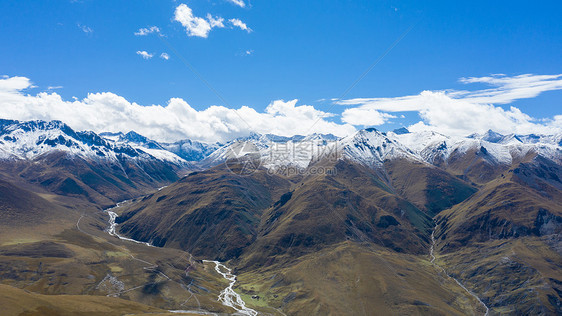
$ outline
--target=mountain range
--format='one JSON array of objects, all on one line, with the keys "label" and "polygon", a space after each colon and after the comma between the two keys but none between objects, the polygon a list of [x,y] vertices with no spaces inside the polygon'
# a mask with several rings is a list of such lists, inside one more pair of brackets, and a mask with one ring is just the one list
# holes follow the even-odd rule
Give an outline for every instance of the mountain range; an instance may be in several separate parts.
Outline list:
[{"label": "mountain range", "polygon": [[[562,315],[562,135],[505,135],[490,131],[458,138],[430,131],[411,132],[404,128],[385,133],[369,127],[343,138],[330,135],[283,136],[254,134],[222,144],[184,140],[173,143],[157,142],[136,133],[100,133],[76,131],[61,122],[0,120],[0,256],[1,276],[0,301],[13,300],[20,288],[34,295],[55,294],[98,296],[118,293],[122,311],[163,312],[167,310],[304,315],[420,314],[435,315],[519,314]],[[248,307],[231,307],[216,299],[225,283],[207,260],[218,260],[235,269],[235,290]],[[129,201],[112,210],[116,214],[117,234],[130,240],[118,239],[103,232],[109,224],[105,209],[123,200]],[[65,312],[76,308],[54,298],[35,307]]]},{"label": "mountain range", "polygon": [[[490,164],[508,165],[521,160],[529,153],[534,153],[555,161],[560,162],[562,142],[562,133],[554,135],[503,135],[490,130],[483,134],[473,134],[466,137],[451,137],[435,132],[428,131],[413,133],[404,128],[397,129],[391,132],[380,132],[375,129],[365,129],[347,137],[340,138],[330,134],[325,135],[317,134],[287,137],[268,134],[262,135],[253,133],[249,136],[236,139],[223,144],[200,142],[186,139],[172,143],[157,142],[132,131],[125,133],[100,133],[75,131],[61,121],[34,121],[22,122],[11,120],[0,120],[0,158],[4,160],[31,160],[43,155],[58,151],[64,152],[71,156],[94,160],[116,162],[120,159],[143,161],[160,161],[186,169],[196,169],[215,165],[229,158],[228,151],[235,143],[248,142],[256,145],[257,150],[264,161],[271,160],[275,152],[293,149],[279,165],[293,165],[305,168],[324,151],[329,151],[330,146],[344,153],[345,157],[367,165],[380,165],[384,160],[405,157],[438,166],[442,166],[469,152],[477,153]],[[314,145],[316,151],[305,145]],[[270,168],[276,167],[270,164]]]}]

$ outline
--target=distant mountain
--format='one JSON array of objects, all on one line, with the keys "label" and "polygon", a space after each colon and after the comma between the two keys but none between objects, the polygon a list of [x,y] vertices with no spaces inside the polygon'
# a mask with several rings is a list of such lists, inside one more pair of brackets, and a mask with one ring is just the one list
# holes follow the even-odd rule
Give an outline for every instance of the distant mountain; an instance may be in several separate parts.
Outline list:
[{"label": "distant mountain", "polygon": [[386,161],[400,158],[441,167],[455,174],[479,183],[487,181],[503,168],[524,160],[526,157],[539,155],[562,164],[562,134],[554,135],[503,135],[492,131],[482,134],[475,134],[465,137],[451,137],[435,132],[428,131],[413,133],[404,128],[389,132],[382,132],[372,128],[361,130],[342,139],[332,135],[318,135],[284,137],[267,134],[266,135],[254,134],[231,141],[205,156],[199,164],[204,168],[214,166],[233,158],[239,158],[239,149],[250,143],[255,155],[261,157],[260,165],[270,169],[277,169],[290,166],[304,169],[327,155],[336,155],[340,158],[346,158],[371,167],[380,167]]},{"label": "distant mountain", "polygon": [[186,139],[172,143],[161,143],[162,148],[167,150],[190,162],[197,162],[202,160],[208,156],[222,146],[220,143],[205,143]]},{"label": "distant mountain", "polygon": [[307,136],[297,135],[290,137],[279,136],[270,134],[261,134],[253,133],[249,136],[235,139],[218,148],[204,159],[201,161],[201,165],[206,168],[215,166],[228,160],[240,158],[241,153],[240,148],[246,147],[251,148],[252,153],[260,157],[261,162],[260,164],[269,169],[276,169],[282,167],[290,167],[305,168],[323,152],[329,147],[334,145],[340,138],[331,134],[312,134]]},{"label": "distant mountain", "polygon": [[253,152],[254,158],[259,157],[257,165],[276,172],[286,173],[288,168],[303,170],[331,155],[330,159],[347,159],[369,167],[382,170],[386,161],[400,160],[435,166],[463,179],[478,184],[483,184],[505,171],[512,165],[536,156],[540,156],[558,163],[562,163],[562,135],[504,135],[491,131],[466,137],[451,137],[435,132],[425,132],[413,133],[404,128],[389,132],[381,132],[372,128],[359,131],[352,135],[342,138],[331,135],[314,134],[306,136],[297,135],[290,137],[253,133],[247,137],[238,138],[223,145],[218,143],[206,143],[189,140],[184,140],[172,143],[159,143],[133,131],[126,133],[97,133],[86,131],[75,131],[60,121],[34,121],[22,122],[0,119],[0,158],[4,164],[36,160],[49,161],[48,157],[56,156],[77,163],[110,165],[111,173],[128,179],[138,171],[141,183],[165,183],[173,180],[185,170],[206,169]]},{"label": "distant mountain", "polygon": [[134,132],[130,132],[124,135],[120,134],[117,141],[111,138],[105,138],[93,132],[87,131],[75,131],[61,121],[31,121],[23,122],[7,120],[0,120],[0,159],[33,159],[45,154],[56,151],[63,152],[71,156],[97,160],[116,161],[123,158],[141,160],[158,160],[180,166],[190,166],[185,160],[165,150],[155,142]]},{"label": "distant mountain", "polygon": [[125,134],[120,132],[116,133],[110,133],[108,132],[100,133],[100,136],[118,143],[125,144],[142,149],[164,150],[172,153],[189,162],[196,162],[202,160],[221,146],[219,143],[205,143],[186,139],[171,143],[159,142],[152,140],[133,131],[131,131]]},{"label": "distant mountain", "polygon": [[133,131],[129,131],[129,132],[125,134],[120,132],[116,133],[112,133],[106,132],[98,134],[105,138],[113,141],[119,143],[125,143],[131,145],[135,145],[150,149],[158,149],[163,150],[162,146],[157,142],[139,134]]},{"label": "distant mountain", "polygon": [[156,145],[138,134],[129,133],[116,140],[105,138],[93,132],[78,132],[59,121],[33,121],[23,122],[8,120],[0,120],[0,171],[7,178],[15,178],[43,188],[58,194],[84,198],[91,202],[103,205],[110,205],[121,200],[137,196],[175,181],[194,166],[182,158]]}]

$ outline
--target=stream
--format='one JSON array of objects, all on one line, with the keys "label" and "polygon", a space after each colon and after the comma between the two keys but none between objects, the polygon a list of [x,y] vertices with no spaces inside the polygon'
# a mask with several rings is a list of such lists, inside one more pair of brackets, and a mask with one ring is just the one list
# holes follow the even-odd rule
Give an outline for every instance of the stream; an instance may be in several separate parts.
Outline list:
[{"label": "stream", "polygon": [[[229,280],[229,286],[222,291],[221,292],[218,299],[223,305],[231,307],[237,310],[237,314],[250,316],[254,316],[258,315],[258,312],[250,308],[246,307],[245,303],[242,299],[240,295],[233,290],[233,287],[236,282],[236,275],[232,274],[232,270],[221,263],[217,261],[203,260],[205,262],[211,262],[215,264],[215,268],[216,272],[222,275],[224,279]],[[226,272],[222,271],[225,270]]]},{"label": "stream", "polygon": [[[211,262],[215,264],[215,271],[221,275],[225,279],[229,282],[229,286],[220,292],[217,300],[225,306],[231,307],[236,310],[236,315],[257,316],[258,312],[246,306],[240,295],[233,290],[233,287],[236,282],[236,275],[232,274],[232,270],[221,263],[217,261],[203,260],[203,262]],[[150,247],[155,247],[147,242],[143,242],[122,236],[117,233],[117,226],[116,219],[119,215],[111,210],[121,206],[128,201],[118,202],[114,207],[105,210],[109,216],[109,228],[106,230],[109,235],[114,236],[122,240],[143,244]],[[212,313],[197,311],[172,310],[171,313],[182,313],[186,312],[206,314],[214,314]]]},{"label": "stream", "polygon": [[465,287],[460,281],[453,277],[448,274],[444,268],[439,265],[435,262],[436,258],[434,253],[435,243],[436,243],[434,235],[435,230],[437,226],[435,226],[432,231],[431,238],[432,243],[430,249],[430,263],[440,270],[449,278],[455,281],[457,285],[458,285],[464,290],[478,301],[485,309],[486,310],[484,316],[488,316],[489,314],[489,309],[485,303],[474,293]]}]

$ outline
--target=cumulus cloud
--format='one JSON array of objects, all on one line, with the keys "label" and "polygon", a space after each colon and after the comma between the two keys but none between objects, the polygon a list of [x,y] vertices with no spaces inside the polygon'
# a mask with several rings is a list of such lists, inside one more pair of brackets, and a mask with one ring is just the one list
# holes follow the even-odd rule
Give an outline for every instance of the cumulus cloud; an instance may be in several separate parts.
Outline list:
[{"label": "cumulus cloud", "polygon": [[[185,29],[188,36],[193,36],[207,38],[210,32],[214,28],[226,28],[224,23],[225,19],[219,16],[214,16],[207,12],[206,18],[195,16],[192,9],[185,4],[181,4],[176,7],[174,15],[174,20],[180,23]],[[245,23],[238,19],[229,19],[228,21],[231,23],[232,27],[237,27],[248,32],[248,33],[252,31]],[[243,4],[240,0],[234,2],[240,2]]]},{"label": "cumulus cloud", "polygon": [[299,105],[297,100],[271,102],[263,112],[247,106],[234,109],[214,105],[202,110],[197,110],[181,98],[172,98],[164,105],[142,106],[110,92],[88,94],[84,99],[63,100],[60,95],[52,91],[29,94],[29,89],[34,87],[27,77],[0,77],[0,107],[2,111],[2,118],[24,120],[38,119],[47,120],[61,120],[78,130],[121,132],[135,131],[160,141],[173,141],[186,138],[204,141],[225,141],[254,132],[275,134],[287,136],[317,132],[345,136],[354,132],[357,126],[386,124],[388,120],[404,118],[399,112],[417,112],[422,120],[408,127],[411,131],[435,130],[445,134],[462,136],[491,129],[501,133],[537,134],[550,134],[562,132],[562,114],[549,118],[535,119],[514,106],[502,107],[494,104],[505,104],[523,98],[531,98],[545,91],[562,89],[562,75],[546,76],[527,75],[512,77],[496,75],[490,77],[474,78],[463,78],[460,82],[492,85],[489,89],[471,90],[424,91],[417,95],[392,98],[366,98],[345,100],[337,102],[351,107],[344,110],[341,116],[342,123],[337,123],[337,115],[319,110],[309,105]]},{"label": "cumulus cloud", "polygon": [[[0,103],[3,118],[22,120],[40,119],[45,120],[61,120],[78,130],[121,132],[134,131],[160,141],[173,141],[186,138],[204,141],[226,141],[239,136],[247,136],[250,132],[271,133],[287,136],[312,132],[329,133],[344,136],[354,132],[355,128],[349,124],[340,124],[323,119],[333,115],[316,109],[309,105],[297,105],[297,100],[285,101],[280,100],[272,102],[262,113],[248,106],[232,109],[221,106],[212,106],[200,111],[196,110],[184,100],[179,98],[171,98],[165,106],[159,105],[142,106],[110,92],[92,93],[82,100],[65,101],[59,94],[42,92],[32,96],[23,92],[32,86],[30,80],[24,77],[0,78]],[[313,130],[309,130],[317,120]]]},{"label": "cumulus cloud", "polygon": [[233,18],[228,21],[235,27],[237,27],[248,32],[249,33],[253,31],[243,22],[239,19]]},{"label": "cumulus cloud", "polygon": [[194,15],[191,8],[184,4],[180,4],[175,10],[174,19],[176,21],[183,25],[185,29],[188,36],[194,36],[206,38],[211,30],[211,24],[205,19]]},{"label": "cumulus cloud", "polygon": [[154,55],[145,51],[138,51],[135,53],[139,55],[144,59],[151,59]]},{"label": "cumulus cloud", "polygon": [[236,5],[243,8],[246,6],[244,1],[242,0],[227,0],[227,1]]},{"label": "cumulus cloud", "polygon": [[206,17],[209,22],[210,26],[213,27],[223,28],[225,27],[224,22],[224,18],[218,16],[214,17],[209,13],[208,13]]},{"label": "cumulus cloud", "polygon": [[165,53],[161,53],[160,55],[160,59],[161,58],[165,60],[169,60],[170,56],[168,54],[164,52]]},{"label": "cumulus cloud", "polygon": [[360,111],[345,111],[342,115],[342,121],[347,122],[354,125],[361,125],[365,126],[376,125],[382,125],[388,122],[388,120],[392,118],[396,118],[396,116],[390,114],[367,108]]},{"label": "cumulus cloud", "polygon": [[524,113],[516,107],[512,106],[507,109],[493,104],[508,104],[516,100],[535,97],[543,92],[562,89],[562,75],[534,75],[526,74],[512,77],[501,75],[494,75],[487,77],[460,78],[460,82],[468,84],[477,83],[492,85],[492,88],[470,91],[466,90],[424,91],[417,95],[391,98],[361,98],[345,100],[337,103],[354,107],[346,109],[342,114],[342,121],[354,125],[380,125],[385,123],[384,115],[390,112],[401,112],[410,111],[417,112],[423,120],[409,127],[412,130],[430,129],[439,131],[445,134],[463,136],[476,132],[483,132],[490,129],[503,133],[551,133],[560,132],[559,119],[535,119]]},{"label": "cumulus cloud", "polygon": [[136,33],[135,31],[134,35],[139,36],[145,36],[153,33],[160,34],[160,29],[156,26],[151,26],[147,28],[140,28]]},{"label": "cumulus cloud", "polygon": [[34,87],[31,82],[29,78],[18,76],[14,76],[16,77],[5,77],[2,79],[0,79],[0,92],[9,93],[14,93],[25,89]]}]

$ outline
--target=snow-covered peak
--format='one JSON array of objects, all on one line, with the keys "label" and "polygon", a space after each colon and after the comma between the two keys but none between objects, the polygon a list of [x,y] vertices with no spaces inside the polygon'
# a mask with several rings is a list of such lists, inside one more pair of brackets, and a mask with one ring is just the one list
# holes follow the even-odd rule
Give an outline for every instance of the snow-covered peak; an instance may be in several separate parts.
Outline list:
[{"label": "snow-covered peak", "polygon": [[[270,134],[261,135],[261,134],[254,133],[249,136],[236,139],[222,146],[203,160],[202,165],[206,167],[216,165],[230,159],[238,159],[245,154],[261,158],[261,165],[269,169],[276,169],[288,167],[305,168],[313,161],[317,159],[323,154],[326,148],[338,140],[338,137],[330,134],[312,134],[307,136],[297,135],[290,137],[281,136]],[[242,148],[250,148],[251,152],[240,150]]]},{"label": "snow-covered peak", "polygon": [[428,147],[436,147],[444,143],[450,142],[451,138],[442,134],[432,131],[423,131],[414,133],[410,132],[406,133],[402,133],[390,132],[386,133],[387,137],[396,141],[402,144],[407,147],[414,152],[420,152],[424,149]]},{"label": "snow-covered peak", "polygon": [[[436,165],[440,165],[456,157],[468,154],[476,155],[492,164],[508,165],[525,157],[530,153],[537,154],[562,163],[562,134],[548,135],[521,135],[511,134],[505,135],[490,130],[482,134],[475,134],[465,137],[450,137],[434,131],[411,132],[404,128],[388,132],[381,132],[373,128],[365,129],[343,138],[328,134],[295,135],[291,137],[256,133],[233,140],[225,144],[200,142],[189,140],[185,140],[172,143],[159,143],[133,131],[126,133],[104,133],[98,134],[89,131],[77,132],[61,121],[34,121],[22,122],[7,120],[0,120],[0,159],[31,159],[55,150],[90,159],[104,159],[115,160],[124,157],[135,159],[155,159],[178,165],[187,165],[191,162],[200,164],[204,168],[219,164],[240,154],[250,154],[261,159],[261,165],[273,169],[291,166],[299,168],[305,168],[314,162],[327,157],[343,157],[373,167],[381,166],[384,161],[401,158]],[[239,148],[251,148],[252,153],[247,153]]]},{"label": "snow-covered peak", "polygon": [[207,143],[194,141],[186,139],[172,143],[159,143],[164,149],[173,153],[179,156],[187,161],[194,162],[200,161],[204,159],[223,145],[219,143]]},{"label": "snow-covered peak", "polygon": [[306,136],[283,137],[279,136],[254,134],[248,137],[240,138],[226,144],[209,155],[204,161],[206,167],[218,164],[232,158],[232,151],[250,144],[255,151],[255,155],[261,157],[262,166],[273,169],[292,166],[305,169],[312,162],[320,160],[329,156],[349,159],[373,167],[380,167],[386,160],[399,159],[404,159],[436,165],[446,162],[453,157],[457,157],[468,154],[475,154],[491,164],[509,165],[514,161],[526,156],[530,152],[535,152],[551,159],[562,156],[559,145],[555,143],[556,137],[549,138],[544,136],[540,139],[549,141],[524,142],[525,137],[513,134],[503,135],[492,131],[482,134],[476,134],[466,137],[450,137],[434,131],[410,132],[405,128],[389,132],[381,132],[373,128],[357,131],[352,135],[340,139],[332,135],[326,135],[314,134]]},{"label": "snow-covered peak", "polygon": [[451,137],[432,131],[426,131],[411,133],[397,134],[392,132],[386,133],[390,138],[394,139],[403,144],[428,163],[435,164],[447,160],[453,155],[463,155],[470,152],[479,153],[480,157],[492,164],[499,164],[510,165],[514,160],[518,160],[531,152],[536,153],[552,159],[559,159],[560,153],[560,145],[558,144],[556,135],[552,136],[522,135],[510,134],[504,135],[490,130],[482,134],[475,133],[466,137]]},{"label": "snow-covered peak", "polygon": [[371,166],[378,166],[388,159],[402,158],[416,160],[421,160],[414,152],[395,139],[390,138],[386,135],[373,128],[358,131],[353,135],[343,138],[340,142],[339,146],[342,153],[343,157]]},{"label": "snow-covered peak", "polygon": [[121,135],[110,135],[106,138],[90,131],[77,132],[65,124],[59,121],[28,121],[24,122],[4,120],[0,120],[0,159],[34,159],[45,154],[57,151],[64,152],[71,156],[81,157],[90,160],[102,160],[117,161],[123,158],[141,160],[159,160],[181,166],[188,166],[187,162],[178,156],[161,148],[153,148],[134,145],[117,140],[110,136],[123,136]]},{"label": "snow-covered peak", "polygon": [[98,135],[106,139],[116,142],[123,138],[124,136],[125,135],[121,132],[115,132],[117,133],[109,132],[103,132]]}]

